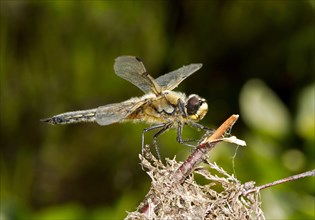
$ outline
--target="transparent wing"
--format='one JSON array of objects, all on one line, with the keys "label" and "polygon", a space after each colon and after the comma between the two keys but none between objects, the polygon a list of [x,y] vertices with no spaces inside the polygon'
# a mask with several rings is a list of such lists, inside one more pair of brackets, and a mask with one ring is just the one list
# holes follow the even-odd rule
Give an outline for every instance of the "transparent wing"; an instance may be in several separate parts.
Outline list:
[{"label": "transparent wing", "polygon": [[131,56],[122,56],[115,59],[114,69],[116,74],[117,75],[122,78],[130,82],[136,86],[140,89],[145,93],[152,91],[152,87],[154,87],[152,80],[147,73],[145,68],[142,62],[139,58]]},{"label": "transparent wing", "polygon": [[178,69],[161,76],[156,79],[155,80],[157,84],[161,87],[161,90],[172,90],[178,86],[182,81],[192,74],[198,70],[202,67],[202,64],[189,64],[191,65],[184,66]]},{"label": "transparent wing", "polygon": [[119,122],[124,119],[142,105],[144,102],[138,99],[131,99],[124,102],[105,105],[106,106],[101,106],[97,108],[95,118],[96,122],[101,125],[107,125]]}]

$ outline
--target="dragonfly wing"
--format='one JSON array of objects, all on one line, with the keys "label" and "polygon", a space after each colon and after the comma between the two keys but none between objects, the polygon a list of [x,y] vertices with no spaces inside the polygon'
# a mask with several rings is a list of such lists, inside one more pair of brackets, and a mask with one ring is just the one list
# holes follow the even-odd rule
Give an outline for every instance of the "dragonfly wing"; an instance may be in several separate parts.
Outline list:
[{"label": "dragonfly wing", "polygon": [[172,90],[178,86],[182,81],[192,74],[198,70],[202,67],[202,64],[189,64],[191,65],[184,66],[178,69],[161,76],[156,79],[155,78],[156,83],[160,86],[162,90]]},{"label": "dragonfly wing", "polygon": [[107,125],[119,122],[124,119],[142,105],[143,103],[140,99],[140,102],[138,99],[134,98],[135,99],[128,100],[124,102],[105,105],[106,106],[101,106],[97,108],[95,118],[96,122],[101,125]]},{"label": "dragonfly wing", "polygon": [[114,69],[116,74],[117,75],[122,78],[130,82],[136,86],[140,89],[145,93],[151,92],[152,82],[149,78],[145,68],[142,62],[139,58],[132,56],[122,56],[115,59]]}]

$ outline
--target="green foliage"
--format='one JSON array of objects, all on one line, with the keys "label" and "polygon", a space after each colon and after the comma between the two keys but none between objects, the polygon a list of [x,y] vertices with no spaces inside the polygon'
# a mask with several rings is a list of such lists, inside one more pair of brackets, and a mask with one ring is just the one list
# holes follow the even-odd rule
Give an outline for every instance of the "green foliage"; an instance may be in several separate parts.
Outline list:
[{"label": "green foliage", "polygon": [[[149,72],[155,77],[189,63],[203,63],[203,68],[183,82],[176,90],[198,94],[207,99],[209,104],[209,113],[201,123],[214,128],[232,114],[240,113],[240,119],[231,132],[247,142],[247,147],[239,148],[235,160],[236,176],[243,181],[254,180],[259,185],[314,168],[314,105],[314,68],[314,2],[309,0],[293,1],[69,1],[18,1],[2,0],[0,11],[0,93],[1,112],[0,116],[1,204],[0,219],[90,219],[123,218],[127,211],[133,211],[149,189],[150,180],[140,169],[138,155],[141,150],[141,133],[146,124],[120,124],[103,127],[93,124],[81,124],[65,126],[51,126],[40,123],[39,119],[63,112],[91,108],[110,103],[118,102],[143,94],[137,88],[116,76],[113,70],[114,59],[121,55],[135,55],[141,57]],[[263,191],[263,208],[267,219],[314,219],[314,178],[307,178]],[[176,143],[174,131],[161,136],[158,140],[160,151],[164,157],[184,159],[191,150]],[[233,146],[221,144],[211,152],[210,159],[233,173],[232,157],[236,151]],[[195,136],[199,137],[202,133],[184,129],[185,137]],[[146,143],[151,143],[151,133],[146,136]]]}]

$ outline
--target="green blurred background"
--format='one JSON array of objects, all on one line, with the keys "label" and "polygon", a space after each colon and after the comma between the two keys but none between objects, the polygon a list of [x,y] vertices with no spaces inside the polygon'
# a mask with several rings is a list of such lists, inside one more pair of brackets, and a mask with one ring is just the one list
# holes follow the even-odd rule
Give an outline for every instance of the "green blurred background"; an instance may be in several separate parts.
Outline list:
[{"label": "green blurred background", "polygon": [[[259,185],[315,168],[314,123],[315,76],[314,41],[314,14],[315,0],[225,1],[84,1],[11,1],[1,0],[1,64],[1,206],[0,219],[68,219],[120,219],[126,216],[126,211],[133,211],[144,197],[150,186],[150,179],[140,168],[138,155],[141,151],[141,132],[148,125],[127,123],[102,127],[95,124],[82,124],[55,126],[40,123],[39,119],[68,111],[91,108],[143,95],[139,89],[115,75],[113,69],[114,58],[123,55],[135,55],[141,57],[149,72],[155,77],[190,63],[203,63],[203,68],[184,81],[176,90],[199,94],[208,100],[209,111],[202,124],[215,128],[232,114],[240,114],[240,118],[231,132],[247,142],[247,147],[239,148],[235,160],[235,173],[242,182],[253,180]],[[310,177],[271,188],[262,191],[262,206],[267,219],[315,219],[314,178]],[[189,154],[190,149],[177,143],[174,130],[160,136],[158,142],[162,156],[182,160]],[[210,153],[210,160],[216,162],[229,172],[233,173],[232,158],[236,150],[234,145],[221,144]],[[187,127],[184,132],[184,137],[197,137],[203,134]],[[145,139],[150,143],[152,134],[148,134]]]}]

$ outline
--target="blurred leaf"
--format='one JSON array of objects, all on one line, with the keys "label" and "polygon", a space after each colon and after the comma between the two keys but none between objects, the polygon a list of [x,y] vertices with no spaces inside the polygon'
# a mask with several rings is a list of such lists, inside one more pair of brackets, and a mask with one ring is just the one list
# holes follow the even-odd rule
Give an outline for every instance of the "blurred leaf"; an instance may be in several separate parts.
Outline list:
[{"label": "blurred leaf", "polygon": [[306,162],[306,158],[304,154],[300,151],[295,149],[292,149],[288,150],[283,154],[282,159],[284,166],[288,169],[292,171],[303,171],[305,167]]},{"label": "blurred leaf", "polygon": [[314,143],[315,137],[315,88],[315,84],[313,84],[303,89],[299,95],[297,109],[297,116],[295,122],[295,127],[298,134],[302,137],[306,139],[311,142],[312,140]]},{"label": "blurred leaf", "polygon": [[244,85],[240,95],[240,104],[241,114],[244,120],[248,126],[256,131],[278,139],[281,139],[288,134],[290,126],[289,113],[285,106],[274,92],[263,82],[260,80],[256,79],[249,81]]},{"label": "blurred leaf", "polygon": [[40,211],[35,213],[31,219],[42,220],[73,220],[88,219],[85,215],[85,210],[80,206],[76,204],[72,204],[67,204],[55,206],[51,206]]}]

